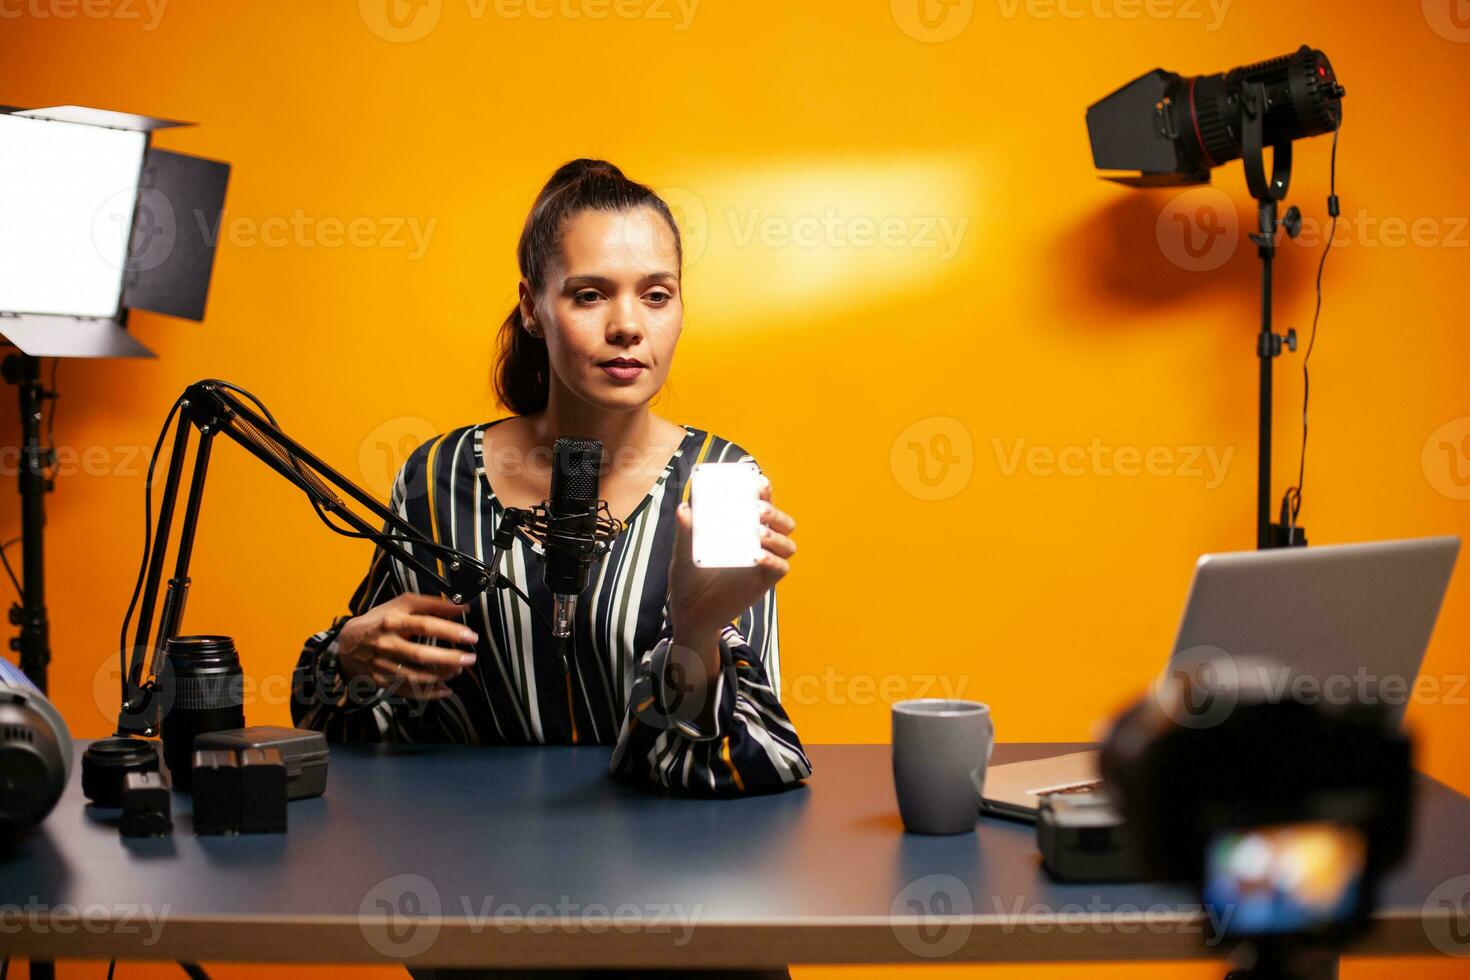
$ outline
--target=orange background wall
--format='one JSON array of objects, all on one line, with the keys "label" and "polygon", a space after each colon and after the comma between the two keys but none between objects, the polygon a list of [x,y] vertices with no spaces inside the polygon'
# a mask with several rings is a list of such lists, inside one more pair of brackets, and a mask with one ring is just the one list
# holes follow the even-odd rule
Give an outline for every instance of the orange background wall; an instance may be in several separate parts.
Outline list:
[{"label": "orange background wall", "polygon": [[[514,244],[531,199],[552,168],[577,155],[603,156],[666,193],[687,227],[686,332],[659,413],[740,440],[773,476],[777,500],[799,518],[801,553],[781,592],[784,692],[808,742],[886,741],[889,700],[944,691],[991,702],[1003,740],[1082,740],[1145,685],[1167,652],[1195,556],[1252,545],[1258,265],[1244,234],[1254,217],[1238,162],[1220,169],[1213,191],[1133,193],[1095,178],[1082,114],[1089,103],[1156,64],[1187,73],[1221,70],[1312,44],[1328,51],[1348,91],[1338,173],[1346,220],[1330,263],[1315,367],[1305,523],[1315,543],[1470,531],[1470,336],[1464,311],[1470,242],[1464,93],[1470,85],[1470,31],[1452,18],[1455,0],[1342,5],[1251,0],[1001,0],[928,5],[928,28],[916,0],[827,3],[626,0],[617,9],[588,0],[338,0],[332,3],[30,0],[0,6],[0,100],[22,105],[84,103],[200,122],[157,137],[157,146],[227,160],[234,167],[207,318],[202,325],[137,314],[132,327],[158,360],[62,364],[56,431],[64,468],[48,507],[54,698],[78,737],[106,735],[115,709],[114,638],[139,559],[143,464],[168,404],[190,380],[217,375],[255,390],[299,439],[380,491],[410,446],[438,430],[500,415],[486,383],[495,329],[515,298]],[[302,638],[338,613],[370,557],[362,545],[326,534],[297,495],[232,446],[218,452],[196,557],[189,627],[236,634],[256,690],[252,722],[286,721],[285,686]],[[1446,687],[1411,706],[1423,769],[1469,792],[1470,573],[1456,576],[1423,670]],[[1323,224],[1330,139],[1299,143],[1292,199],[1303,207],[1308,232],[1279,259],[1277,323],[1307,332]],[[1276,496],[1296,469],[1301,354],[1280,360]],[[1218,976],[1216,967],[1163,967],[1048,972],[1046,976]],[[1199,262],[1184,251],[1178,214],[1226,232]],[[1103,457],[1068,476],[1034,454],[1097,446]],[[1389,975],[1390,967],[1353,960],[1345,976]],[[1031,969],[954,969],[955,974],[1011,978]],[[1458,963],[1417,961],[1412,969],[1450,975]],[[1116,473],[1140,460],[1157,446],[1151,472]],[[18,534],[18,506],[10,505],[0,531]]]}]

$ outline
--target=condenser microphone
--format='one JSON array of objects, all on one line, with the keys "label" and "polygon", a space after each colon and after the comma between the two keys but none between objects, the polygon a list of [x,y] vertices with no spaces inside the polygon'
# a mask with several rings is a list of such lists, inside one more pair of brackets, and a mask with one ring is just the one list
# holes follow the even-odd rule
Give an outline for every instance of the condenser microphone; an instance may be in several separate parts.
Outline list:
[{"label": "condenser microphone", "polygon": [[545,544],[544,582],[553,595],[555,601],[552,623],[553,636],[563,639],[571,636],[578,596],[586,587],[597,546],[600,474],[603,446],[598,439],[560,438],[555,441]]}]

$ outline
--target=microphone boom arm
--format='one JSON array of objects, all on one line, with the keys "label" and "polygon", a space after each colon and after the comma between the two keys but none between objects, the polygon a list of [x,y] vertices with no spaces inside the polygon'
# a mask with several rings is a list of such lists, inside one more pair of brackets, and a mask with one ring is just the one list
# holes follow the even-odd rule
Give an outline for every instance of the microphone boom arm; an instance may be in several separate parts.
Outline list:
[{"label": "microphone boom arm", "polygon": [[[166,642],[179,634],[190,584],[189,568],[214,437],[223,433],[306,494],[323,520],[337,532],[374,541],[378,547],[413,569],[455,603],[462,603],[494,588],[515,586],[497,572],[500,555],[523,525],[533,523],[534,511],[510,509],[497,529],[496,546],[489,564],[435,541],[286,434],[270,418],[238,399],[235,387],[219,381],[201,381],[187,387],[178,404],[179,413],[156,528],[148,549],[148,561],[130,661],[122,681],[123,700],[116,735],[156,735],[162,711],[154,696]],[[200,432],[172,576],[169,580],[155,634],[153,621],[191,428]],[[344,494],[386,524],[386,532],[351,509]],[[339,518],[349,529],[333,524],[328,515]],[[414,550],[429,552],[427,561]]]}]

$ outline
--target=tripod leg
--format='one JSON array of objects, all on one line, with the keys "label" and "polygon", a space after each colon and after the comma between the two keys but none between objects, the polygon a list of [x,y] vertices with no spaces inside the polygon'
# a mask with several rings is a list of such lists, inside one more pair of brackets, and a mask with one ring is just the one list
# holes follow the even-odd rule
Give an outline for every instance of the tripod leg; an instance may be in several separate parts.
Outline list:
[{"label": "tripod leg", "polygon": [[1256,949],[1253,964],[1233,970],[1226,975],[1226,980],[1337,980],[1339,973],[1339,956],[1335,950],[1294,950],[1272,947],[1265,950]]},{"label": "tripod leg", "polygon": [[1304,963],[1300,976],[1314,980],[1337,980],[1339,973],[1339,958],[1334,952],[1310,959]]}]

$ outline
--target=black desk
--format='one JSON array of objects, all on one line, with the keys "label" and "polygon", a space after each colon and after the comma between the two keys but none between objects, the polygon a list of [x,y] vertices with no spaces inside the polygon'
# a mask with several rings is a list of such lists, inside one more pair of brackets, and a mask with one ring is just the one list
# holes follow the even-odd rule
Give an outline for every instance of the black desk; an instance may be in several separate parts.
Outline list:
[{"label": "black desk", "polygon": [[[763,965],[790,963],[1185,959],[1209,955],[1194,899],[1181,888],[1154,885],[1058,886],[1041,875],[1030,828],[984,818],[973,835],[926,838],[902,833],[892,791],[887,745],[816,746],[809,750],[816,771],[808,786],[775,796],[709,802],[643,794],[606,778],[609,748],[333,747],[326,797],[291,803],[288,835],[199,838],[192,835],[187,796],[175,794],[175,835],[166,839],[128,842],[83,804],[78,769],[56,812],[19,850],[0,861],[0,953],[39,958],[124,958],[220,961],[407,961],[445,965]],[[1470,871],[1470,800],[1422,776],[1417,842],[1410,860],[1387,884],[1377,927],[1356,950],[1376,954],[1437,954],[1432,938],[1449,936],[1449,911],[1424,904],[1437,885]],[[1065,746],[1002,745],[996,762],[1034,757]],[[924,921],[922,910],[949,915]]]}]

